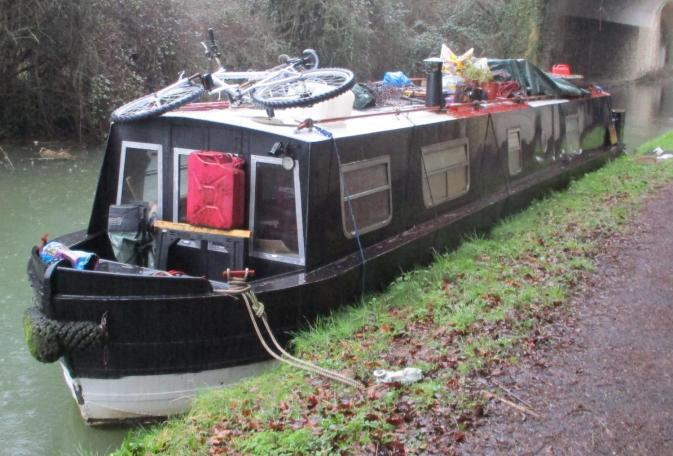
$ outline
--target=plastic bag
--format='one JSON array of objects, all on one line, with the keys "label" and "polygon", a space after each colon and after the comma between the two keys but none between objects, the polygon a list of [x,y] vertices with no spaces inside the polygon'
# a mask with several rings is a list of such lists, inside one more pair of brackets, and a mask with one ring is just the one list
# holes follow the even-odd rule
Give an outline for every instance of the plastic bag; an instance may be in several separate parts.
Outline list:
[{"label": "plastic bag", "polygon": [[98,259],[96,254],[89,252],[71,250],[61,243],[56,241],[51,241],[42,247],[39,255],[44,264],[50,264],[56,261],[65,260],[69,262],[73,268],[80,270],[94,269]]},{"label": "plastic bag", "polygon": [[374,92],[370,88],[363,84],[359,83],[352,88],[352,91],[355,96],[353,104],[353,108],[357,110],[362,110],[376,105],[376,100]]},{"label": "plastic bag", "polygon": [[423,377],[421,369],[408,367],[397,371],[391,371],[383,369],[374,370],[373,374],[377,383],[385,383],[398,382],[402,384],[408,384],[420,381]]},{"label": "plastic bag", "polygon": [[385,85],[397,87],[401,88],[410,85],[412,85],[412,81],[401,71],[395,72],[386,72],[384,75],[383,84]]},{"label": "plastic bag", "polygon": [[472,48],[460,56],[456,55],[446,44],[442,44],[440,55],[440,58],[445,62],[443,68],[444,73],[460,75],[464,67],[474,59],[474,49]]}]

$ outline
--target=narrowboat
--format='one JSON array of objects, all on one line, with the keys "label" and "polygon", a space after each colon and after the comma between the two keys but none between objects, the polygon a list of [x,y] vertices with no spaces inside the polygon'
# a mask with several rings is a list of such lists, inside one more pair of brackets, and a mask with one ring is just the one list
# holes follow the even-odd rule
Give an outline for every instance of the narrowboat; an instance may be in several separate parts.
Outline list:
[{"label": "narrowboat", "polygon": [[[217,387],[244,375],[248,366],[268,359],[241,301],[221,291],[227,289],[226,271],[256,271],[248,285],[266,308],[269,325],[283,345],[295,331],[367,292],[385,286],[404,269],[431,261],[434,253],[455,246],[464,234],[489,227],[496,219],[521,208],[548,189],[563,186],[573,175],[594,169],[621,152],[622,117],[613,113],[610,94],[594,87],[569,96],[541,75],[535,88],[527,82],[527,97],[444,105],[443,100],[431,99],[424,105],[354,111],[351,115],[300,122],[302,113],[270,118],[261,109],[213,109],[202,103],[139,121],[112,124],[88,227],[56,239],[64,248],[91,256],[44,261],[42,247],[34,246],[27,268],[37,304],[28,310],[23,324],[30,352],[43,362],[59,361],[67,384],[86,421],[92,424],[161,417],[184,411],[198,390]],[[239,221],[225,229],[190,223],[190,194],[207,188],[191,178],[196,157],[226,157],[232,181],[228,187],[229,216]]]}]

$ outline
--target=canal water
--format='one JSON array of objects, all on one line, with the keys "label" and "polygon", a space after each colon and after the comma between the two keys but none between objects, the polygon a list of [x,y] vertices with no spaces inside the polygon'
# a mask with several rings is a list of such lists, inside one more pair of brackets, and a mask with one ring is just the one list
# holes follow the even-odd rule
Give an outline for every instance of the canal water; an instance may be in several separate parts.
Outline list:
[{"label": "canal water", "polygon": [[663,132],[673,129],[673,78],[655,81],[645,81],[605,88],[613,94],[613,107],[627,110],[626,117],[625,140],[630,150],[638,146],[649,139]]},{"label": "canal water", "polygon": [[82,158],[70,161],[30,161],[22,158],[23,153],[5,147],[16,168],[14,173],[0,167],[0,438],[0,455],[65,455],[105,453],[118,447],[126,432],[124,429],[92,429],[82,424],[75,402],[71,399],[58,364],[41,364],[32,359],[24,345],[21,323],[23,310],[31,303],[31,291],[27,282],[25,272],[29,249],[38,242],[43,234],[57,235],[86,227],[102,157],[100,150],[94,149]]},{"label": "canal water", "polygon": [[[102,157],[100,148],[91,149],[88,154],[73,161],[30,161],[19,151],[5,147],[17,167],[13,173],[0,167],[0,455],[87,455],[106,454],[119,446],[129,428],[98,429],[85,426],[81,421],[75,402],[71,399],[57,364],[45,365],[34,361],[25,348],[21,326],[22,312],[31,303],[31,293],[25,275],[25,268],[30,247],[46,232],[57,235],[86,227]],[[673,80],[635,84],[609,88],[615,96],[614,107],[627,109],[626,143],[631,149],[654,135],[673,128]]]}]

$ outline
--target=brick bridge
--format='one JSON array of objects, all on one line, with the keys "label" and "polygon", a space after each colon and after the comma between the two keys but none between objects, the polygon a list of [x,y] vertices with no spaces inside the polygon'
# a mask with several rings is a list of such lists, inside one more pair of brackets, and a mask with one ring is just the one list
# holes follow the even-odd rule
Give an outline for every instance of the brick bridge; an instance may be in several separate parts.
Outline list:
[{"label": "brick bridge", "polygon": [[545,22],[542,29],[543,43],[540,62],[543,67],[556,63],[571,63],[576,72],[595,79],[608,80],[634,79],[673,65],[673,3],[668,0],[550,0],[547,7]]}]

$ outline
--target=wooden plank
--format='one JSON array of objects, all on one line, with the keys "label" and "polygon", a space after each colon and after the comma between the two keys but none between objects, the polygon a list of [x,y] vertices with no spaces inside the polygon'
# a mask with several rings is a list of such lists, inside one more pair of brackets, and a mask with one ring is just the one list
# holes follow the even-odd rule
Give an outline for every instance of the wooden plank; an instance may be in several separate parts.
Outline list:
[{"label": "wooden plank", "polygon": [[200,233],[230,237],[237,238],[243,238],[247,239],[251,237],[251,231],[239,229],[233,230],[221,230],[212,228],[196,226],[184,223],[178,223],[162,220],[155,220],[153,224],[155,229],[162,229],[195,233]]},{"label": "wooden plank", "polygon": [[608,127],[610,143],[612,145],[617,145],[618,143],[618,136],[615,125],[611,123]]}]

